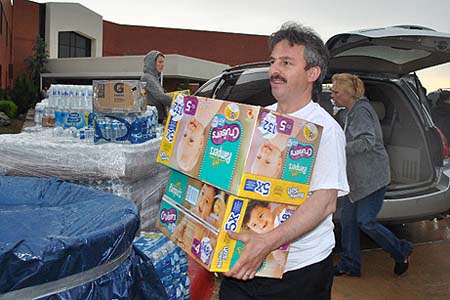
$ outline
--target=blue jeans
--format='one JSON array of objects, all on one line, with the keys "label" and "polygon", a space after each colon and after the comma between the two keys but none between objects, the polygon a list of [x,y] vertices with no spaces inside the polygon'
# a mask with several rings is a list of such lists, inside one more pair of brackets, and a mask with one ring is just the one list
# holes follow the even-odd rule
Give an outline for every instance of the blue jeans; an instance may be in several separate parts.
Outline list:
[{"label": "blue jeans", "polygon": [[348,274],[357,275],[361,274],[360,240],[359,229],[360,229],[385,251],[387,251],[396,262],[403,262],[409,255],[412,250],[412,244],[405,240],[400,240],[389,230],[381,224],[377,222],[376,218],[383,204],[386,187],[384,187],[362,199],[353,203],[346,197],[344,197],[341,215],[341,244],[343,252],[341,258],[338,268]]}]

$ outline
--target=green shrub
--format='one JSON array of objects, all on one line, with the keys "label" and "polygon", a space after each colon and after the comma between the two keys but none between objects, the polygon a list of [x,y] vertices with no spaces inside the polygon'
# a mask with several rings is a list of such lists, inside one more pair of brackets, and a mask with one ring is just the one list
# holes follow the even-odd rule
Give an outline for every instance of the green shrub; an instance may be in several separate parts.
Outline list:
[{"label": "green shrub", "polygon": [[13,101],[9,100],[0,100],[0,111],[4,112],[9,118],[15,118],[17,114],[17,106]]},{"label": "green shrub", "polygon": [[6,89],[0,88],[0,99],[4,99],[9,100],[11,99],[10,95],[11,93],[10,89]]},{"label": "green shrub", "polygon": [[22,74],[16,79],[12,93],[12,99],[17,106],[18,113],[21,114],[25,113],[37,102],[38,98],[38,92],[36,88],[31,80],[26,74]]}]

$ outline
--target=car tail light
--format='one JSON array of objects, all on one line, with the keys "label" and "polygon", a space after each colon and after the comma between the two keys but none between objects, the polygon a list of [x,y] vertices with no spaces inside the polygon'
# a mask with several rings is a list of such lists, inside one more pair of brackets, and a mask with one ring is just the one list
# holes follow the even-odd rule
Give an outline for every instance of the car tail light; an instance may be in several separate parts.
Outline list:
[{"label": "car tail light", "polygon": [[448,142],[446,138],[442,132],[438,127],[436,127],[437,131],[439,134],[441,139],[442,145],[443,150],[442,151],[443,159],[447,159],[450,158],[450,152]]}]

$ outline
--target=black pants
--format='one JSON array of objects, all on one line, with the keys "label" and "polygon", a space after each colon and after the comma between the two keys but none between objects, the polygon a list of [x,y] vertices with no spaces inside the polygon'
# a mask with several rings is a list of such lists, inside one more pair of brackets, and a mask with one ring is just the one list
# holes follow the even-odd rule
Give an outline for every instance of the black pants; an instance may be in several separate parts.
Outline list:
[{"label": "black pants", "polygon": [[278,279],[258,277],[248,281],[237,280],[232,278],[224,277],[221,284],[219,296],[221,300],[233,300],[256,299],[278,300],[283,299],[291,300],[295,299],[302,300],[327,300],[331,299],[331,291],[333,280],[333,264],[332,255],[330,255],[322,261],[303,268],[285,273],[282,279]]}]

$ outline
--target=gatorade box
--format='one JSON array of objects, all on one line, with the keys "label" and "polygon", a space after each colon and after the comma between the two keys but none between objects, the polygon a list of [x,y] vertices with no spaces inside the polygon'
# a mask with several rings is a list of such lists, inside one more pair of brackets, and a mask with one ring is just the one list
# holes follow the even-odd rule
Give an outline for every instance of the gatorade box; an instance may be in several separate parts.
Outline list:
[{"label": "gatorade box", "polygon": [[298,205],[304,202],[308,194],[310,180],[322,132],[322,127],[313,123],[269,110],[261,107],[199,97],[184,97],[179,95],[172,103],[162,139],[157,161],[170,167],[225,191],[241,197]]},{"label": "gatorade box", "polygon": [[[225,272],[232,268],[238,259],[243,249],[243,243],[229,238],[226,231],[263,233],[271,230],[289,218],[295,210],[295,206],[278,203],[271,203],[266,201],[252,200],[231,195],[210,185],[201,182],[179,172],[172,170],[165,193],[163,197],[156,226],[167,236],[204,267],[213,272]],[[282,277],[288,254],[288,244],[271,252],[263,262],[256,276],[278,278]]]},{"label": "gatorade box", "polygon": [[93,83],[94,98],[93,100],[95,113],[140,113],[145,112],[146,108],[145,91],[145,83],[137,80],[94,80]]}]

